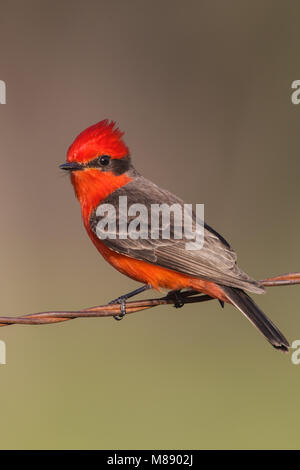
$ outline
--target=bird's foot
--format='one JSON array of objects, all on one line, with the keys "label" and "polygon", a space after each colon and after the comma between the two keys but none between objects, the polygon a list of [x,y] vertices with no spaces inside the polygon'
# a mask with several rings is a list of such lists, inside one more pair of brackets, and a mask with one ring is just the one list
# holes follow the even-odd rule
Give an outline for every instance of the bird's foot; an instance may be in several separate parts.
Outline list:
[{"label": "bird's foot", "polygon": [[126,294],[120,296],[108,303],[111,304],[120,303],[120,309],[121,313],[120,314],[113,317],[116,320],[122,320],[126,314],[126,300],[135,296],[145,291],[146,290],[150,289],[153,287],[149,284],[145,284],[137,289]]},{"label": "bird's foot", "polygon": [[120,315],[114,315],[114,319],[119,321],[126,316],[126,300],[127,300],[134,296],[139,294],[144,291],[152,288],[151,284],[145,284],[145,285],[126,294],[121,295],[115,299],[110,301],[109,303],[112,304],[120,304],[120,311],[121,311]]},{"label": "bird's foot", "polygon": [[184,305],[185,304],[184,299],[179,290],[173,290],[175,291],[170,291],[167,295],[167,297],[172,299],[174,302],[174,307],[177,308],[182,308]]},{"label": "bird's foot", "polygon": [[119,303],[120,305],[120,314],[113,316],[114,319],[118,321],[122,320],[126,314],[126,296],[121,296],[109,302],[109,304],[114,304]]}]

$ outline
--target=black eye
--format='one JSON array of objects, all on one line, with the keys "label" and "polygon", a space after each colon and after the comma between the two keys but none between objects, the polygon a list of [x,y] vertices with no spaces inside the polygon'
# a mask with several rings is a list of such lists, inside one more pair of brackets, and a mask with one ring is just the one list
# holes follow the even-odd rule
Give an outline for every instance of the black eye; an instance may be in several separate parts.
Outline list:
[{"label": "black eye", "polygon": [[110,156],[104,155],[102,155],[99,160],[99,161],[102,167],[103,166],[107,166],[110,162]]}]

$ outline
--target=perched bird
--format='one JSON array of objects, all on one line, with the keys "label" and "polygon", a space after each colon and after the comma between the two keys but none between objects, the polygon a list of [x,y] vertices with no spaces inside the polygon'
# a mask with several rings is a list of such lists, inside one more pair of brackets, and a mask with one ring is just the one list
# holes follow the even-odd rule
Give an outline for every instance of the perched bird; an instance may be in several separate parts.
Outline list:
[{"label": "perched bird", "polygon": [[[132,163],[129,150],[122,138],[123,134],[113,121],[103,120],[80,133],[68,149],[67,161],[59,167],[70,172],[72,184],[81,207],[83,221],[88,234],[98,250],[107,261],[123,274],[144,284],[142,287],[117,299],[121,304],[121,315],[116,318],[121,319],[126,312],[125,300],[149,288],[159,289],[164,288],[177,293],[180,302],[180,291],[184,289],[192,289],[208,295],[219,300],[221,304],[228,303],[238,308],[277,350],[288,351],[289,343],[283,335],[254,302],[245,291],[259,294],[264,292],[264,288],[259,282],[252,279],[238,267],[236,254],[224,238],[209,226],[204,223],[204,240],[202,248],[197,250],[187,250],[184,235],[181,239],[156,237],[151,237],[150,228],[148,238],[131,239],[119,236],[100,239],[97,233],[97,225],[99,218],[97,209],[102,204],[112,204],[116,209],[116,218],[120,218],[119,208],[119,196],[126,196],[128,205],[138,202],[150,208],[152,204],[185,204],[181,199],[141,176],[135,169]],[[172,234],[174,231],[174,219],[170,220]]]}]

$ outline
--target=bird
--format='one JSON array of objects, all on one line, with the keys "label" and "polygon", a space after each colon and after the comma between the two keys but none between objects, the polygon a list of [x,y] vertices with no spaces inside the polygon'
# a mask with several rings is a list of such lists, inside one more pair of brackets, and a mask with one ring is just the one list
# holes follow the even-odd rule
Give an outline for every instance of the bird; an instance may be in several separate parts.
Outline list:
[{"label": "bird", "polygon": [[[124,134],[113,120],[105,119],[82,131],[68,148],[66,162],[60,165],[61,169],[68,172],[77,198],[80,204],[83,222],[88,235],[103,258],[121,273],[142,284],[139,288],[112,301],[120,303],[120,315],[115,316],[116,320],[122,319],[126,313],[126,300],[148,289],[167,289],[171,295],[175,295],[175,306],[180,307],[185,303],[179,294],[189,289],[219,300],[221,305],[230,304],[236,308],[250,321],[275,349],[287,352],[290,346],[286,338],[247,293],[261,294],[265,292],[263,285],[249,276],[237,266],[237,254],[227,241],[216,231],[205,222],[203,228],[204,232],[202,245],[199,249],[187,250],[184,235],[181,239],[157,237],[151,237],[151,230],[148,237],[136,239],[122,236],[117,232],[115,236],[99,237],[97,227],[100,220],[99,209],[105,203],[115,208],[116,226],[120,227],[120,219],[122,215],[119,210],[118,201],[126,195],[128,206],[137,203],[143,204],[148,208],[158,204],[178,204],[183,207],[184,201],[167,190],[161,188],[141,175],[134,167],[129,149],[123,139]],[[170,233],[174,233],[175,220],[170,218]],[[196,221],[196,215],[192,213],[193,225]],[[129,217],[127,224],[133,219]]]}]

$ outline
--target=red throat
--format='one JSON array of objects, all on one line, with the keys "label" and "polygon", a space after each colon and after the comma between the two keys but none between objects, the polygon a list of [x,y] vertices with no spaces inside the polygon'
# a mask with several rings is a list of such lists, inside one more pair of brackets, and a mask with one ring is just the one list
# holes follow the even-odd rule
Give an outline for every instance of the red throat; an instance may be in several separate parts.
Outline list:
[{"label": "red throat", "polygon": [[91,212],[108,196],[117,189],[133,180],[127,174],[119,175],[115,175],[110,172],[101,173],[97,170],[91,169],[88,170],[74,172],[71,176],[71,180],[77,197],[81,206],[83,219],[85,224],[88,224]]}]

